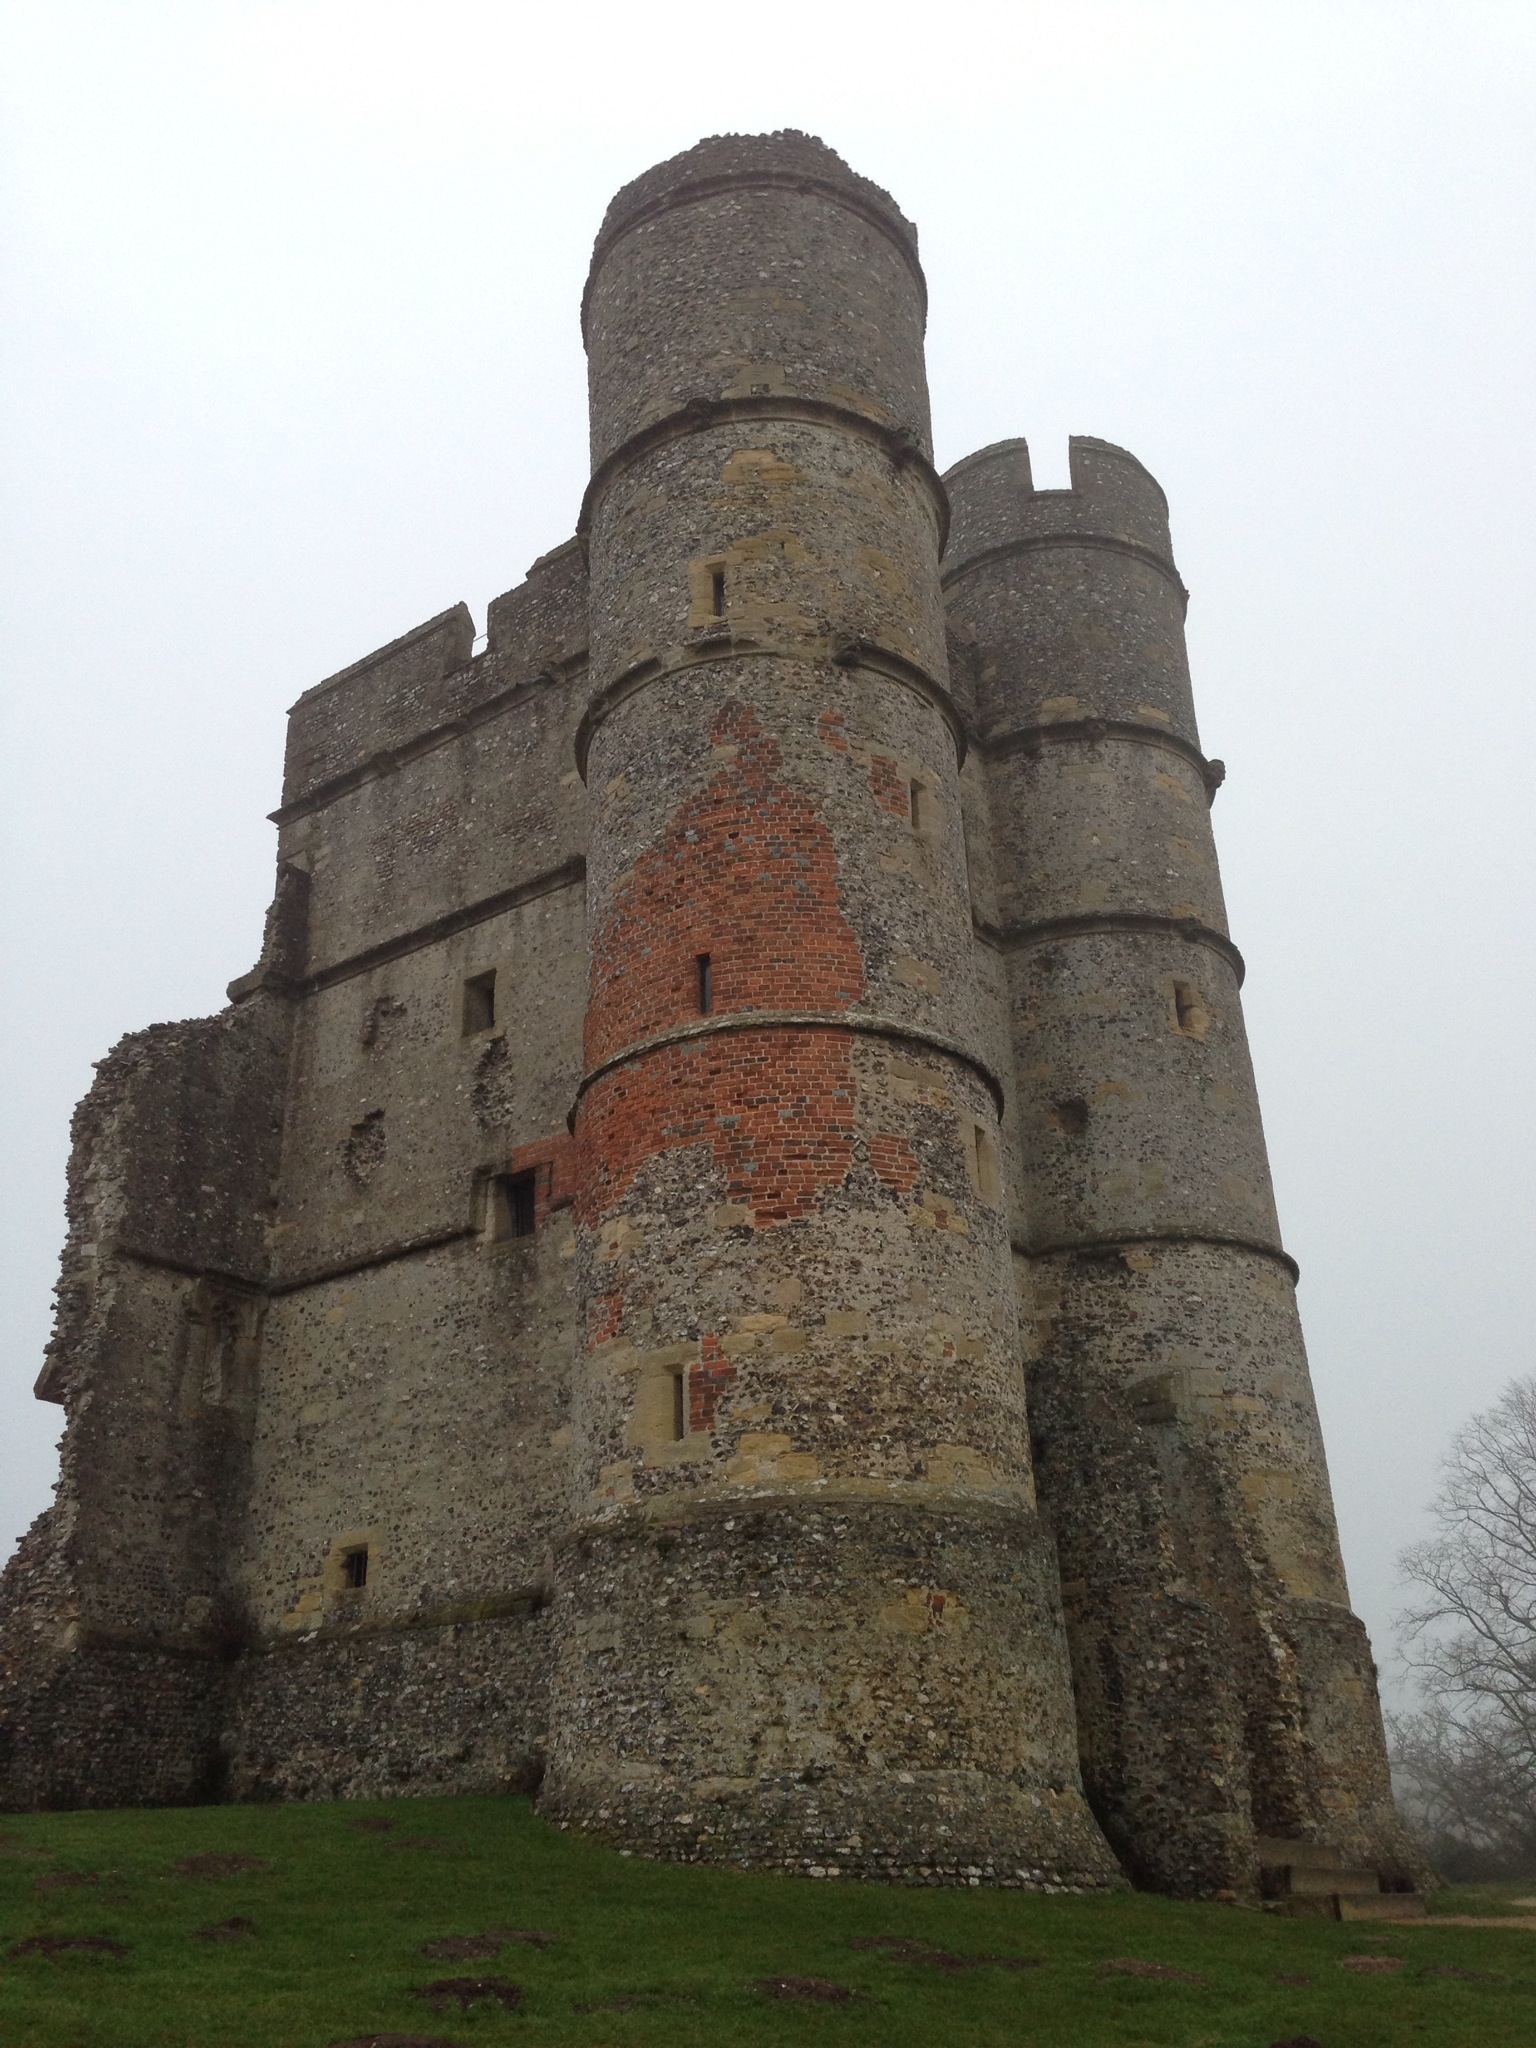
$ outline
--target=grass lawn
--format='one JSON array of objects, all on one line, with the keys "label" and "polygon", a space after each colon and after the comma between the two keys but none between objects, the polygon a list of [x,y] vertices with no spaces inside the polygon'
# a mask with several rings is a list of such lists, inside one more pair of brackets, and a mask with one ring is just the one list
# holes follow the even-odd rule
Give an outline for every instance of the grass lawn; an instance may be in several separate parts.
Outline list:
[{"label": "grass lawn", "polygon": [[[317,2048],[392,2034],[429,2042],[623,2048],[625,2044],[816,2043],[863,2048],[1260,2048],[1308,2035],[1324,2048],[1530,2048],[1536,2041],[1536,1933],[1518,1928],[1347,1926],[1133,1896],[1079,1898],[982,1891],[921,1891],[642,1864],[543,1825],[523,1799],[458,1799],[13,1816],[0,1823],[0,2042],[7,2048]],[[490,1978],[522,1987],[516,2011],[485,2003],[436,2009],[416,1992],[439,1979]],[[511,1940],[477,1955],[423,1955],[422,1944],[500,1929],[553,1935],[547,1945]],[[1444,1910],[1507,1910],[1532,1887],[1440,1894]],[[772,1979],[819,1979],[851,1996],[777,1998],[761,1987]],[[48,1937],[97,1937],[122,1949],[49,1948]],[[982,1956],[1032,1960],[1032,1968],[953,1961]],[[1115,1969],[1128,1960],[1167,1974]]]}]

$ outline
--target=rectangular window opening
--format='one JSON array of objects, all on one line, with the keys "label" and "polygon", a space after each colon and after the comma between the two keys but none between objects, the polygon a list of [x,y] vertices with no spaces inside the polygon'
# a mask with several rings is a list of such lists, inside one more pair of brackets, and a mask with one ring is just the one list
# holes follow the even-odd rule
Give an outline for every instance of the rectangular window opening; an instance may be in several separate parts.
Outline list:
[{"label": "rectangular window opening", "polygon": [[490,970],[465,981],[463,988],[462,1017],[462,1033],[467,1036],[492,1028],[496,1021],[495,987],[496,973]]},{"label": "rectangular window opening", "polygon": [[921,834],[927,830],[931,820],[931,803],[929,792],[919,782],[912,782],[909,786],[909,821],[914,832]]},{"label": "rectangular window opening", "polygon": [[711,587],[712,610],[715,617],[724,617],[726,610],[726,576],[723,568],[717,568],[712,572]]},{"label": "rectangular window opening", "polygon": [[488,1207],[488,1235],[494,1242],[530,1237],[535,1233],[536,1211],[536,1173],[530,1171],[494,1176],[490,1183]]},{"label": "rectangular window opening", "polygon": [[342,1576],[345,1587],[350,1590],[361,1590],[366,1586],[369,1554],[366,1545],[343,1552],[342,1561]]},{"label": "rectangular window opening", "polygon": [[707,953],[696,956],[698,987],[698,1007],[700,1015],[710,1015],[713,1010],[713,985],[711,956]]},{"label": "rectangular window opening", "polygon": [[673,1392],[672,1432],[674,1441],[682,1441],[688,1433],[687,1392],[686,1374],[681,1370],[672,1375]]},{"label": "rectangular window opening", "polygon": [[1203,1009],[1197,989],[1191,984],[1175,980],[1173,987],[1175,1014],[1178,1030],[1188,1033],[1193,1027],[1197,1012]]},{"label": "rectangular window opening", "polygon": [[997,1204],[1001,1195],[1001,1174],[998,1148],[990,1133],[979,1125],[975,1128],[979,1191],[983,1199],[990,1204]]}]

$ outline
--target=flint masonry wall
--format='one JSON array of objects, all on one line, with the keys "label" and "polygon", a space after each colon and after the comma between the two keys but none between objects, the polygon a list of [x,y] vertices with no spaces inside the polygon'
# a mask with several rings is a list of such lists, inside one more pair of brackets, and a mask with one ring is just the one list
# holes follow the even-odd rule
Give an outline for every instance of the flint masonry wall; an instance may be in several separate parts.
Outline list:
[{"label": "flint masonry wall", "polygon": [[703,145],[619,195],[600,235],[586,302],[595,470],[585,514],[592,574],[592,697],[582,734],[590,798],[591,987],[577,1131],[584,1340],[575,1405],[576,1525],[556,1567],[568,1619],[557,1655],[547,1811],[656,1854],[728,1856],[795,1869],[1102,1884],[1117,1875],[1077,1784],[1064,1643],[1051,1564],[1035,1511],[998,1164],[999,1079],[982,1057],[959,813],[960,720],[948,694],[937,570],[946,506],[929,461],[920,279],[910,224],[819,144],[733,139]]},{"label": "flint masonry wall", "polygon": [[[280,822],[280,858],[310,875],[305,994],[294,1033],[286,1142],[269,1251],[263,1404],[253,1434],[242,1588],[251,1638],[226,1745],[236,1796],[332,1796],[389,1789],[503,1789],[537,1782],[547,1711],[549,1557],[562,1512],[572,1292],[570,1101],[577,1085],[584,972],[583,807],[571,749],[586,655],[585,566],[570,546],[536,564],[527,584],[491,606],[487,650],[476,657],[462,607],[299,701]],[[535,1230],[527,1238],[492,1240],[491,1181],[509,1172],[535,1176]],[[491,1020],[466,1010],[466,984],[494,975]],[[345,1553],[367,1547],[366,1585],[346,1584]]]},{"label": "flint masonry wall", "polygon": [[238,1014],[134,1034],[101,1063],[94,1088],[76,1113],[67,1197],[69,1233],[61,1274],[55,1330],[37,1392],[64,1405],[68,1416],[57,1497],[7,1567],[0,1653],[0,1769],[12,1804],[57,1805],[198,1799],[217,1785],[228,1645],[240,1624],[229,1562],[240,1530],[262,1311],[260,1199],[276,1166],[289,1016],[283,1000],[263,995]]},{"label": "flint masonry wall", "polygon": [[1208,807],[1222,771],[1200,753],[1183,644],[1184,592],[1172,560],[1163,494],[1134,458],[1101,442],[1073,439],[1070,491],[1034,492],[1022,442],[983,450],[947,476],[955,517],[945,572],[953,632],[970,666],[987,759],[999,943],[1011,990],[1018,1139],[1015,1232],[1040,1486],[1060,1550],[1086,1783],[1112,1842],[1136,1877],[1165,1890],[1252,1886],[1260,1836],[1333,1842],[1357,1862],[1407,1869],[1412,1861],[1390,1805],[1369,1649],[1349,1606],[1294,1298],[1294,1270],[1281,1248],[1239,998],[1241,962],[1227,934]]},{"label": "flint masonry wall", "polygon": [[582,316],[591,365],[593,473],[577,534],[490,606],[483,649],[461,604],[307,692],[292,709],[275,896],[260,959],[219,1017],[138,1033],[109,1056],[76,1119],[58,1325],[38,1392],[67,1408],[61,1489],[0,1581],[0,1801],[20,1807],[535,1787],[549,1816],[651,1854],[911,1879],[1250,1893],[1264,1833],[1330,1844],[1394,1877],[1416,1866],[1391,1813],[1369,1651],[1348,1606],[1287,1262],[1276,1227],[1208,816],[1219,769],[1199,749],[1162,493],[1123,450],[1075,440],[1069,492],[1034,492],[1023,442],[982,451],[940,481],[931,465],[916,235],[892,201],[813,139],[791,134],[706,142],[622,191],[599,233]]}]

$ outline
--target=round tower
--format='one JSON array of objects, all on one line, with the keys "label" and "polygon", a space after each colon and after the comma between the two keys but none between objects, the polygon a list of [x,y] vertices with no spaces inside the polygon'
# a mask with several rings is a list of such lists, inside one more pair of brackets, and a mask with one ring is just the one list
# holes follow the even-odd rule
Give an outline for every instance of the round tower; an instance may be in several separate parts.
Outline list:
[{"label": "round tower", "polygon": [[1223,771],[1200,752],[1184,645],[1185,593],[1173,561],[1163,492],[1134,458],[1102,441],[1072,439],[1070,490],[1034,491],[1024,443],[997,444],[948,472],[954,522],[943,572],[953,645],[968,667],[985,752],[1017,1081],[1016,1244],[1040,1497],[1059,1544],[1087,1790],[1111,1840],[1140,1882],[1192,1894],[1251,1889],[1271,1838],[1327,1845],[1394,1878],[1412,1862],[1392,1808],[1369,1644],[1349,1605],[1294,1293],[1295,1270],[1280,1242],[1239,996],[1243,965],[1227,931],[1208,806]]},{"label": "round tower", "polygon": [[589,799],[590,1002],[576,1128],[582,1179],[576,1220],[586,1340],[574,1400],[575,1530],[556,1572],[564,1612],[544,1810],[647,1853],[953,1881],[1114,1883],[1117,1871],[1081,1794],[1055,1567],[1036,1516],[999,1158],[1000,1078],[982,1052],[958,797],[962,729],[947,689],[938,563],[948,513],[930,460],[916,235],[891,200],[811,137],[718,137],[645,174],[615,199],[598,237],[583,315],[590,365],[593,475],[581,521],[590,559],[593,691],[577,744]]}]

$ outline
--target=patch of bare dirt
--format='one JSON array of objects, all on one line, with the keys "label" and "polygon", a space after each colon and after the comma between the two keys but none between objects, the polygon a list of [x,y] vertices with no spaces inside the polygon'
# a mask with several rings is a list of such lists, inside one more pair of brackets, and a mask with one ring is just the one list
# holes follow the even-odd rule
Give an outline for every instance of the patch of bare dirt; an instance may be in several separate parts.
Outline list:
[{"label": "patch of bare dirt", "polygon": [[1164,1964],[1135,1958],[1117,1958],[1102,1960],[1097,1966],[1102,1973],[1119,1974],[1144,1978],[1199,1984],[1205,1982],[1202,1977]]},{"label": "patch of bare dirt", "polygon": [[1296,1987],[1305,1987],[1310,1985],[1311,1979],[1309,1975],[1292,1973],[1293,1974],[1278,1974],[1274,1981],[1280,1984]]},{"label": "patch of bare dirt", "polygon": [[234,1916],[225,1921],[211,1924],[195,1930],[196,1937],[213,1943],[225,1943],[245,1939],[254,1933],[254,1921],[244,1916]]},{"label": "patch of bare dirt", "polygon": [[440,1937],[422,1944],[420,1952],[430,1960],[466,1960],[494,1956],[507,1944],[518,1943],[542,1949],[552,1946],[558,1938],[554,1934],[540,1930],[496,1929],[478,1934]]},{"label": "patch of bare dirt", "polygon": [[386,1834],[392,1832],[396,1826],[396,1820],[386,1817],[361,1817],[350,1820],[346,1823],[349,1830],[372,1834]]},{"label": "patch of bare dirt", "polygon": [[437,1851],[452,1851],[457,1845],[445,1838],[430,1836],[416,1836],[412,1837],[397,1837],[384,1845],[392,1849],[413,1849]]},{"label": "patch of bare dirt", "polygon": [[477,1935],[451,1936],[434,1939],[421,1944],[420,1953],[428,1960],[459,1961],[491,1957],[499,1953],[505,1943],[501,1936],[491,1933]]},{"label": "patch of bare dirt", "polygon": [[1040,1959],[1002,1956],[992,1954],[956,1955],[913,1938],[892,1935],[854,1936],[848,1945],[855,1950],[879,1950],[898,1960],[955,1974],[986,1966],[1017,1970],[1041,1967]]},{"label": "patch of bare dirt", "polygon": [[1452,1966],[1437,1966],[1422,1973],[1427,1977],[1459,1979],[1467,1981],[1494,1983],[1503,1983],[1507,1981],[1505,1977],[1497,1973],[1473,1970]]},{"label": "patch of bare dirt", "polygon": [[1536,1931],[1536,1917],[1509,1914],[1501,1915],[1471,1915],[1431,1912],[1422,1919],[1408,1920],[1399,1924],[1406,1929],[1458,1926],[1492,1928],[1508,1931]]},{"label": "patch of bare dirt", "polygon": [[173,1866],[175,1875],[192,1880],[214,1880],[234,1876],[268,1871],[271,1867],[268,1859],[251,1855],[208,1852],[184,1858]]},{"label": "patch of bare dirt", "polygon": [[352,2038],[332,2044],[332,2048],[459,2048],[459,2044],[442,2037],[430,2037],[413,2034],[378,2033]]},{"label": "patch of bare dirt", "polygon": [[13,1945],[9,1952],[14,1957],[37,1955],[52,1957],[71,1952],[108,1954],[118,1958],[129,1954],[129,1945],[109,1937],[93,1935],[38,1935],[29,1937]]},{"label": "patch of bare dirt", "polygon": [[1382,1955],[1351,1955],[1341,1959],[1339,1967],[1358,1974],[1381,1974],[1397,1972],[1405,1966],[1402,1957]]},{"label": "patch of bare dirt", "polygon": [[1321,2044],[1313,2037],[1305,2035],[1299,2035],[1271,2043],[1269,2048],[1321,2048]]},{"label": "patch of bare dirt", "polygon": [[659,2005],[698,2005],[698,1999],[681,1999],[669,1991],[621,1991],[615,1999],[592,1999],[591,2005],[572,2005],[572,2013],[651,2013]]},{"label": "patch of bare dirt", "polygon": [[522,2001],[522,1987],[500,1976],[445,1978],[417,1988],[415,1995],[429,2003],[437,2010],[446,2010],[453,2005],[466,2012],[479,2003],[495,2004],[507,2011],[517,2011]]},{"label": "patch of bare dirt", "polygon": [[855,1995],[850,1987],[829,1980],[800,1976],[781,1976],[758,1981],[757,1988],[766,1996],[775,2000],[845,2004],[851,2002]]},{"label": "patch of bare dirt", "polygon": [[101,1882],[100,1873],[85,1871],[59,1871],[40,1875],[34,1882],[34,1891],[48,1891],[81,1887],[93,1887]]}]

